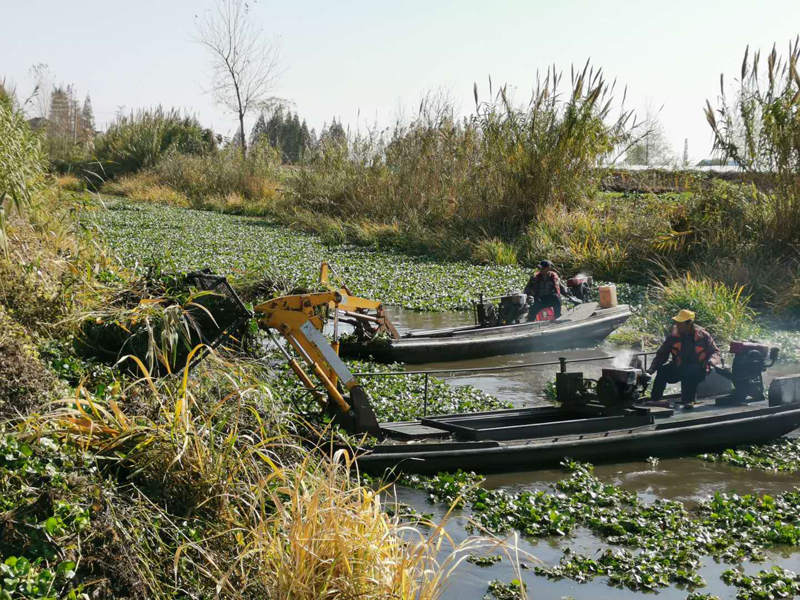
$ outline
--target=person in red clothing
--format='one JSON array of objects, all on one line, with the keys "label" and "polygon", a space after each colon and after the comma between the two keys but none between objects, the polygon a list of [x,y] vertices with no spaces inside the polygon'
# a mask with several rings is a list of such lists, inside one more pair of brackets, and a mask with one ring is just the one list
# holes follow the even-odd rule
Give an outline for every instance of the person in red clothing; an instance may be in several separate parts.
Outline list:
[{"label": "person in red clothing", "polygon": [[[655,401],[661,400],[667,383],[681,383],[681,397],[684,408],[693,408],[698,386],[705,378],[712,365],[718,365],[720,361],[720,351],[709,333],[694,323],[695,313],[685,309],[679,312],[677,316],[673,317],[674,325],[656,354],[647,372],[656,375],[650,398]],[[671,361],[667,363],[671,356]]]},{"label": "person in red clothing", "polygon": [[559,277],[556,272],[552,270],[552,263],[548,260],[542,260],[539,265],[540,269],[537,273],[531,276],[524,290],[524,293],[533,297],[534,301],[528,312],[527,321],[534,321],[539,311],[546,307],[552,307],[556,319],[560,317],[562,312],[560,285]]}]

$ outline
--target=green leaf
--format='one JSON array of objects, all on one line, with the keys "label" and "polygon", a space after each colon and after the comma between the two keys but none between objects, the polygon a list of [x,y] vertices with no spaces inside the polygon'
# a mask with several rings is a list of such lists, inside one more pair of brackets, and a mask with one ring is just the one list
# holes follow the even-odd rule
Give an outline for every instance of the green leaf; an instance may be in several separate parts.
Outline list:
[{"label": "green leaf", "polygon": [[52,537],[55,533],[58,527],[58,523],[57,519],[53,517],[49,517],[45,523],[45,529]]}]

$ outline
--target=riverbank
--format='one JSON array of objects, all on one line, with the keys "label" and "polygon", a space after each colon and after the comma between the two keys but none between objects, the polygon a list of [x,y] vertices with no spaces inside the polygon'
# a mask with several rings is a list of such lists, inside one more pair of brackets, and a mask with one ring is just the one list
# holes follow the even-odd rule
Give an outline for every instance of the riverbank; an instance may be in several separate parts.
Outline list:
[{"label": "riverbank", "polygon": [[[118,566],[102,576],[119,584],[93,587],[99,596],[167,595],[175,591],[171,562],[177,559],[180,585],[200,593],[224,572],[208,577],[213,562],[232,561],[252,569],[264,567],[270,540],[285,539],[287,525],[326,501],[338,502],[332,510],[338,520],[364,524],[361,514],[378,506],[344,478],[323,460],[315,467],[293,441],[289,405],[291,380],[276,382],[270,368],[223,353],[203,363],[187,382],[128,379],[95,361],[83,361],[74,354],[52,334],[40,370],[52,367],[73,390],[55,394],[41,390],[27,422],[11,421],[4,435],[6,485],[26,484],[34,495],[7,495],[10,511],[28,510],[34,498],[56,497],[54,508],[43,507],[23,533],[25,541],[44,534],[53,557],[34,564],[32,574],[50,573],[63,591],[97,577],[100,561]],[[105,207],[93,200],[81,205],[80,230],[60,236],[76,249],[96,248],[66,262],[76,279],[65,278],[50,295],[62,304],[67,290],[76,303],[69,314],[92,314],[127,288],[137,269],[157,257],[174,270],[193,269],[209,264],[233,275],[238,285],[258,291],[258,284],[314,285],[318,262],[331,251],[314,236],[304,236],[262,219],[235,217],[112,200]],[[339,247],[344,279],[359,290],[389,294],[397,304],[420,308],[431,295],[457,309],[477,282],[500,286],[526,277],[525,269],[509,267],[503,270],[463,263],[433,263],[417,257],[357,247]],[[422,381],[409,380],[371,388],[387,418],[414,418],[410,399],[419,399]],[[434,382],[431,392],[441,389],[441,407],[480,410],[490,398],[464,389],[457,392]],[[291,497],[289,513],[264,512],[257,504],[281,489],[301,490],[306,492]],[[252,594],[267,593],[272,583],[249,571],[234,582]],[[61,213],[47,206],[53,222],[71,223],[65,216],[77,208],[71,197],[60,199]],[[380,556],[364,560],[365,577],[376,577],[373,567],[395,560],[379,546]],[[326,545],[328,560],[345,560],[352,537],[337,546]],[[405,521],[385,515],[375,524],[379,531],[400,531]],[[160,525],[152,536],[140,540],[130,535],[154,519]],[[255,546],[256,522],[269,523],[269,536]],[[297,572],[297,562],[270,564],[278,574]],[[242,555],[238,534],[253,553]],[[422,546],[414,556],[437,557]],[[49,468],[54,474],[42,480],[35,474]],[[374,539],[354,532],[355,539],[372,544]],[[14,306],[44,306],[41,302],[17,302]],[[313,523],[321,532],[330,526],[323,521]],[[14,314],[32,324],[38,317]],[[77,554],[68,549],[78,542],[83,550]],[[39,256],[42,274],[51,271]],[[65,265],[54,250],[53,264]],[[69,399],[50,407],[48,399]],[[264,482],[267,492],[251,494]],[[313,535],[314,530],[299,530],[298,536]],[[22,557],[32,565],[38,556]],[[209,439],[203,431],[220,431]],[[406,567],[423,569],[423,561]],[[170,558],[156,562],[154,553]],[[326,482],[336,481],[335,492]]]},{"label": "riverbank", "polygon": [[[169,361],[167,315],[186,318],[175,311],[180,289],[161,286],[177,279],[148,279],[107,247],[94,229],[74,219],[87,208],[81,201],[47,187],[7,223],[9,258],[1,258],[0,311],[0,379],[4,384],[0,399],[0,553],[4,596],[55,598],[159,598],[177,595],[236,597],[280,597],[317,598],[332,591],[343,597],[383,598],[393,594],[423,598],[437,598],[458,555],[442,563],[437,534],[417,532],[385,509],[382,497],[351,478],[347,454],[332,457],[303,448],[304,427],[293,411],[287,381],[275,381],[275,369],[237,349],[221,349],[202,362],[189,376],[151,378],[144,360],[132,371],[115,367],[116,359],[86,352],[86,327],[152,331],[160,341],[149,346],[159,360]],[[495,399],[433,382],[432,400],[477,411]],[[397,391],[418,394],[415,381],[387,390],[386,417],[398,416]]]}]

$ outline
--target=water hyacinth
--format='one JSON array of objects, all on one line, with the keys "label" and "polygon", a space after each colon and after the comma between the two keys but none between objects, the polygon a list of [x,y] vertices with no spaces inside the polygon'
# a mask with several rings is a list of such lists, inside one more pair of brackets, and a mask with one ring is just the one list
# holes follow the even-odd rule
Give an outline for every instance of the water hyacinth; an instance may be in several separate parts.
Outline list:
[{"label": "water hyacinth", "polygon": [[793,473],[800,470],[800,439],[791,439],[785,438],[774,443],[761,446],[749,446],[739,449],[728,449],[724,452],[718,454],[714,453],[706,453],[698,456],[708,462],[725,462],[735,466],[751,469],[759,469],[767,471]]},{"label": "water hyacinth", "polygon": [[[478,412],[510,408],[512,404],[500,400],[471,386],[452,386],[440,379],[431,376],[428,381],[427,408],[424,397],[425,391],[424,375],[398,376],[360,377],[361,383],[372,399],[372,406],[379,421],[386,422],[406,421],[419,419],[426,415]],[[307,391],[299,383],[296,376],[286,364],[275,361],[280,373],[271,382],[274,389],[289,402],[297,405],[307,399]],[[345,361],[352,372],[393,372],[402,373],[404,369],[402,364],[381,365],[371,362],[351,360]]]},{"label": "water hyacinth", "polygon": [[529,537],[568,536],[579,526],[585,527],[616,548],[607,549],[602,556],[591,558],[566,551],[558,565],[537,567],[537,574],[553,578],[569,578],[583,583],[599,576],[606,577],[609,584],[634,590],[653,591],[675,583],[700,588],[706,584],[697,572],[705,555],[730,563],[764,560],[763,549],[778,544],[796,548],[800,543],[800,490],[774,496],[730,495],[719,493],[701,503],[690,512],[682,502],[659,500],[647,503],[634,493],[604,482],[594,475],[590,465],[566,461],[572,475],[553,484],[551,490],[528,490],[517,493],[484,489],[481,485],[483,478],[472,473],[459,472],[428,477],[405,475],[397,483],[428,491],[430,500],[471,510],[470,520],[475,526],[495,534],[516,530]]},{"label": "water hyacinth", "polygon": [[[86,223],[97,226],[114,253],[129,266],[165,261],[178,271],[189,271],[207,267],[233,278],[256,277],[268,273],[285,277],[299,287],[312,288],[317,285],[321,261],[329,261],[354,294],[404,308],[423,311],[471,310],[480,293],[492,296],[523,289],[532,270],[514,266],[488,266],[456,261],[442,261],[385,250],[377,250],[349,245],[327,248],[317,236],[297,232],[264,218],[253,218],[119,201],[112,201],[106,209],[94,210],[85,216]],[[639,294],[639,288],[620,287],[620,301],[625,303],[628,292]]]}]

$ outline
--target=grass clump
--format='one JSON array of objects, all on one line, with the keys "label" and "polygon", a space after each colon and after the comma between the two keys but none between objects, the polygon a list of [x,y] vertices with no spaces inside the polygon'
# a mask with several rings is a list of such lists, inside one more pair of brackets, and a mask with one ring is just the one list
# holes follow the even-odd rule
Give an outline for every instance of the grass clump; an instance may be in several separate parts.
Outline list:
[{"label": "grass clump", "polygon": [[657,283],[649,291],[642,309],[622,328],[610,336],[611,341],[621,344],[644,339],[646,343],[658,344],[671,325],[673,317],[683,308],[696,312],[695,322],[707,330],[720,346],[729,341],[737,339],[749,339],[760,334],[761,330],[755,322],[755,312],[749,306],[749,297],[744,297],[742,287],[731,288],[723,284],[704,279],[696,279],[687,273],[683,276]]},{"label": "grass clump", "polygon": [[12,208],[21,213],[29,209],[36,192],[41,189],[44,182],[44,156],[39,140],[29,127],[21,110],[15,110],[12,106],[10,98],[3,96],[0,100],[0,245],[7,260],[9,256],[8,228],[9,214]]},{"label": "grass clump", "polygon": [[484,264],[506,266],[514,266],[518,264],[517,250],[513,247],[500,240],[495,238],[487,240],[480,240],[473,251],[473,258],[476,262]]}]

